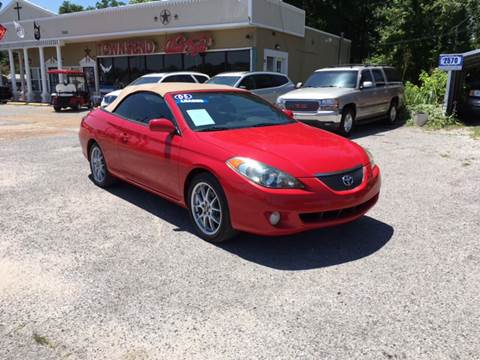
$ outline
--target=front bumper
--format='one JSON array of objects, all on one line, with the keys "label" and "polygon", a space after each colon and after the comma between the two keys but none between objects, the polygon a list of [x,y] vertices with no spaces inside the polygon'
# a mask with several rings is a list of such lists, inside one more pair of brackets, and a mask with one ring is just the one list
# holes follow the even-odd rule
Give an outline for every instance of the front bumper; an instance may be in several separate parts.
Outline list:
[{"label": "front bumper", "polygon": [[337,129],[340,124],[342,116],[340,112],[336,111],[319,111],[317,112],[294,112],[293,114],[295,119],[302,122],[310,124],[315,125],[315,124],[329,127],[336,127]]},{"label": "front bumper", "polygon": [[[238,181],[223,184],[229,205],[232,225],[235,229],[255,234],[269,236],[288,235],[305,231],[348,223],[361,217],[378,201],[381,183],[380,169],[376,167],[372,170],[368,165],[365,169],[364,178],[360,186],[351,190],[338,192],[331,189],[315,177],[298,179],[305,185],[305,189],[278,190],[265,188],[252,184],[247,180],[239,177]],[[269,223],[269,216],[274,212],[279,212],[281,216],[280,224],[274,226]]]}]

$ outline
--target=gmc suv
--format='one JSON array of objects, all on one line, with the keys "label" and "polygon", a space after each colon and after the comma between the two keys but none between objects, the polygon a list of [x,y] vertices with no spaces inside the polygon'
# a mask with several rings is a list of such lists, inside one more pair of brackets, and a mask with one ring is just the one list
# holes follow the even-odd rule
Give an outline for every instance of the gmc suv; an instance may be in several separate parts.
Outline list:
[{"label": "gmc suv", "polygon": [[386,118],[387,124],[393,124],[397,121],[399,108],[404,104],[403,84],[400,77],[393,67],[383,66],[355,65],[341,65],[343,66],[326,68],[315,71],[304,84],[298,84],[297,89],[278,97],[277,104],[280,108],[292,111],[295,119],[306,123],[320,125],[336,130],[348,137],[357,123],[374,121]]}]

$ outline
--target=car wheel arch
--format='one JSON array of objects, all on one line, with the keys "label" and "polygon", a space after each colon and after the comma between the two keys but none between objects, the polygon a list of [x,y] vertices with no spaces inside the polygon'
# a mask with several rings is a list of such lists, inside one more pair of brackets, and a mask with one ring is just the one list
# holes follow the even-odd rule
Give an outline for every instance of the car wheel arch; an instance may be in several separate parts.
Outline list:
[{"label": "car wheel arch", "polygon": [[190,171],[185,178],[185,180],[183,186],[183,198],[185,206],[188,207],[188,193],[191,182],[197,175],[204,173],[212,175],[216,180],[220,183],[218,176],[212,171],[210,169],[203,167],[196,167],[190,170]]},{"label": "car wheel arch", "polygon": [[87,144],[87,154],[89,162],[90,160],[90,155],[92,146],[95,144],[98,146],[99,146],[97,142],[95,141],[97,140],[91,139],[90,139]]},{"label": "car wheel arch", "polygon": [[342,109],[342,114],[345,110],[349,109],[353,110],[353,114],[355,118],[356,116],[356,111],[357,113],[356,105],[353,103],[349,103],[345,105],[344,105]]}]

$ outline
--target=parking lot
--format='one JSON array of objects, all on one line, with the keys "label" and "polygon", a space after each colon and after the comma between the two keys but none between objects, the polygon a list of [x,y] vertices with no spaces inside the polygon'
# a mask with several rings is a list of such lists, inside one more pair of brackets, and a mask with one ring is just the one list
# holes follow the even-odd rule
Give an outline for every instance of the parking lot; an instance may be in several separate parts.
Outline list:
[{"label": "parking lot", "polygon": [[480,353],[480,142],[462,131],[430,132],[410,127],[386,128],[374,123],[356,131],[353,140],[370,149],[382,170],[383,184],[380,202],[367,216],[349,225],[280,238],[266,238],[244,234],[232,242],[217,247],[193,235],[186,211],[133,186],[121,183],[105,192],[90,181],[88,164],[81,152],[77,134],[82,112],[54,113],[50,106],[0,106],[0,359],[338,359],[475,359]]}]

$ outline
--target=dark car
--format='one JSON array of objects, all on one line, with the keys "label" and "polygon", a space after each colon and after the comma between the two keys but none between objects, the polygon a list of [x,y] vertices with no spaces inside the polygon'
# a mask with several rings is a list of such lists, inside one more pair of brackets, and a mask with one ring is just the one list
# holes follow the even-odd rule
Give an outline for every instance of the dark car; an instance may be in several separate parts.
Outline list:
[{"label": "dark car", "polygon": [[12,99],[12,93],[9,87],[7,86],[0,86],[0,103],[6,103],[7,101]]},{"label": "dark car", "polygon": [[461,110],[463,117],[467,120],[480,120],[480,73],[476,72],[477,73],[467,73],[465,80],[465,95]]}]

